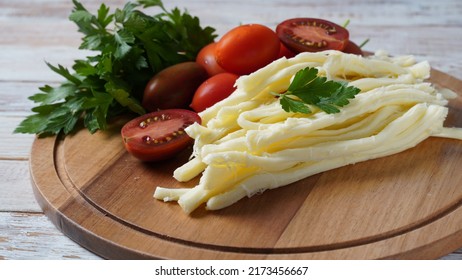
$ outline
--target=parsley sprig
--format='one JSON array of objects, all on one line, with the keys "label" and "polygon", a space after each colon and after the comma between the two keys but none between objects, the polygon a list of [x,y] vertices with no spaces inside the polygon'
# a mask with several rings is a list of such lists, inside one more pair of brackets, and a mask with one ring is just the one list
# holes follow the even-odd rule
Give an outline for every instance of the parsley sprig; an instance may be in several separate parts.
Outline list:
[{"label": "parsley sprig", "polygon": [[360,89],[353,86],[348,86],[347,82],[330,80],[325,77],[318,76],[318,71],[316,68],[308,67],[297,72],[294,77],[286,92],[273,94],[279,97],[280,103],[284,111],[291,112],[298,112],[307,114],[312,113],[309,104],[317,107],[326,113],[331,114],[340,112],[339,108],[349,104],[349,99],[353,99],[360,91]]},{"label": "parsley sprig", "polygon": [[[139,0],[135,3],[128,2],[122,9],[116,9],[113,14],[105,4],[101,4],[96,14],[92,14],[78,0],[73,0],[74,7],[69,17],[78,27],[79,32],[83,33],[82,43],[79,48],[94,51],[95,55],[86,57],[86,59],[75,60],[71,71],[61,65],[55,66],[47,63],[48,67],[66,80],[57,86],[46,85],[40,88],[40,92],[28,98],[39,105],[31,109],[35,113],[24,119],[15,130],[16,133],[30,133],[44,136],[62,133],[67,134],[74,131],[78,122],[82,120],[85,127],[92,133],[106,129],[109,121],[112,117],[131,111],[142,115],[146,112],[140,104],[144,87],[150,78],[156,73],[167,67],[181,62],[194,60],[200,49],[214,40],[216,36],[212,27],[201,28],[198,18],[176,8],[168,12],[160,0]],[[138,8],[160,7],[161,12],[153,16],[146,15]]]}]

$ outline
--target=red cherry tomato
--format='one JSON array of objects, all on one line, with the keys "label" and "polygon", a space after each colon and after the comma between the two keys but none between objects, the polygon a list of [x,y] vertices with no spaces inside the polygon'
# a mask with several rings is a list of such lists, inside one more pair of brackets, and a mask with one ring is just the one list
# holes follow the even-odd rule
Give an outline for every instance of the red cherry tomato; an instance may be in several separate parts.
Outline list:
[{"label": "red cherry tomato", "polygon": [[194,95],[193,100],[190,106],[193,109],[197,112],[200,112],[229,96],[235,89],[234,85],[236,80],[239,76],[231,73],[220,73],[208,79],[203,83],[199,87],[196,91]]},{"label": "red cherry tomato", "polygon": [[207,72],[209,76],[212,76],[217,74],[226,72],[217,62],[215,56],[216,43],[211,43],[200,50],[196,58],[196,63],[200,64]]},{"label": "red cherry tomato", "polygon": [[314,52],[332,49],[335,50],[343,50],[348,42],[349,36],[349,32],[341,26],[326,20],[311,18],[293,18],[285,21],[279,24],[276,29],[276,33],[287,48],[297,53],[304,52]]},{"label": "red cherry tomato", "polygon": [[296,54],[290,50],[283,44],[281,42],[280,50],[278,56],[278,58],[284,57],[289,58],[291,58],[295,56]]},{"label": "red cherry tomato", "polygon": [[342,51],[345,53],[357,54],[358,55],[363,55],[363,53],[361,49],[358,45],[351,41],[350,40]]},{"label": "red cherry tomato", "polygon": [[279,53],[280,45],[279,39],[275,32],[269,28],[265,26],[257,24],[248,24],[239,26],[231,30],[222,37],[217,43],[215,53],[217,61],[222,68],[229,72],[241,75],[249,74],[265,66],[276,59]]},{"label": "red cherry tomato", "polygon": [[143,161],[158,161],[170,158],[174,156],[191,144],[193,140],[184,132],[184,128],[196,122],[200,123],[201,119],[195,112],[183,109],[168,109],[154,112],[141,116],[130,121],[123,126],[121,133],[125,147],[132,155]]}]

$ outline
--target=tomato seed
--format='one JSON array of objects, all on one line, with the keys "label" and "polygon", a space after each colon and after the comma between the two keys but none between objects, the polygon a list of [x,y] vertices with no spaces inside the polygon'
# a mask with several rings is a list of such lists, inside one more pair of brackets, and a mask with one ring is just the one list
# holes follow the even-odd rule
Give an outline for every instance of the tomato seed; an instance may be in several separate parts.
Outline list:
[{"label": "tomato seed", "polygon": [[146,143],[146,144],[150,144],[152,142],[152,138],[149,136],[147,135],[142,137],[142,141]]},{"label": "tomato seed", "polygon": [[139,125],[139,127],[143,129],[147,127],[147,123],[144,121],[142,121]]}]

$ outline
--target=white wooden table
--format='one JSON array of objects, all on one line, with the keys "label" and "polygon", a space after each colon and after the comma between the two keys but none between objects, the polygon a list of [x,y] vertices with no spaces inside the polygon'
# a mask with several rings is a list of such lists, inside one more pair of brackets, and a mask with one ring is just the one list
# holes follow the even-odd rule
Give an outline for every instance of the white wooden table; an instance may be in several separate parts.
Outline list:
[{"label": "white wooden table", "polygon": [[[33,135],[12,134],[13,130],[24,117],[29,114],[33,103],[26,98],[37,92],[37,88],[46,84],[58,84],[62,79],[47,68],[45,61],[70,67],[75,58],[82,58],[87,54],[77,49],[81,37],[75,25],[67,19],[72,7],[72,0],[0,0],[0,140],[0,246],[0,259],[99,259],[99,257],[84,249],[59,232],[43,213],[34,198],[29,175],[28,162],[31,145],[34,139]],[[236,25],[243,23],[261,23],[274,28],[282,20],[294,17],[314,17],[327,19],[341,24],[350,18],[350,37],[358,44],[370,37],[366,50],[384,49],[395,55],[412,54],[420,60],[428,60],[433,67],[462,80],[462,4],[460,0],[400,0],[389,2],[385,1],[363,0],[342,1],[336,0],[313,1],[309,0],[173,0],[163,0],[168,9],[177,6],[200,18],[203,25],[213,26],[220,35]],[[81,0],[90,11],[95,11],[102,1],[98,0]],[[106,0],[106,4],[112,8],[124,6],[125,0]],[[442,258],[462,260],[462,248]]]}]

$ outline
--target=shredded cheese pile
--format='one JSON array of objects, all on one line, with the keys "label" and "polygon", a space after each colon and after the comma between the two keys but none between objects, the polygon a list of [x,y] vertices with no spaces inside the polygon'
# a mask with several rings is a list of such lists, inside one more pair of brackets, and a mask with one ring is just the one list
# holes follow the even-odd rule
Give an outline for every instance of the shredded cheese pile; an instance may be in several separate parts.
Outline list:
[{"label": "shredded cheese pile", "polygon": [[[425,80],[430,76],[430,65],[426,61],[417,63],[412,56],[389,57],[385,52],[378,52],[369,58],[335,51],[326,51],[317,53],[303,53],[291,59],[282,58],[251,74],[238,79],[236,91],[229,97],[201,113],[202,124],[193,124],[185,130],[195,141],[191,160],[173,172],[174,178],[180,182],[188,181],[202,173],[199,184],[192,188],[172,189],[157,187],[153,197],[165,201],[177,201],[186,213],[190,213],[205,202],[207,210],[214,210],[226,207],[245,197],[270,189],[284,186],[312,175],[346,165],[394,154],[413,147],[430,136],[435,136],[462,139],[462,128],[445,128],[443,124],[448,112],[448,99],[458,96],[449,90],[438,90]],[[336,114],[329,114],[311,107],[312,114],[285,112],[272,92],[285,92],[296,72],[306,67],[316,67],[321,75],[333,80],[346,81],[351,85],[360,88],[361,92]]]}]

